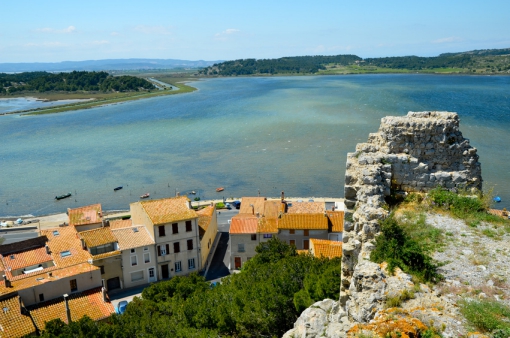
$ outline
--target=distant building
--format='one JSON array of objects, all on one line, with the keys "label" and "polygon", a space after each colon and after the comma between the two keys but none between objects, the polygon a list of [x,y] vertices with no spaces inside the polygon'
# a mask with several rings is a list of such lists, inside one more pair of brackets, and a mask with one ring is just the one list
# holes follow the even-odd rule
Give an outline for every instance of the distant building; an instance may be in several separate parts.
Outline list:
[{"label": "distant building", "polygon": [[101,204],[96,204],[92,205],[76,208],[72,209],[68,209],[67,213],[69,218],[69,226],[75,227],[78,232],[94,229],[98,228],[103,226],[103,216],[102,211]]},{"label": "distant building", "polygon": [[212,205],[198,211],[197,212],[198,218],[199,232],[201,263],[200,270],[206,269],[210,263],[212,259],[212,254],[211,250],[216,240],[218,232],[218,228],[216,211],[216,207]]}]

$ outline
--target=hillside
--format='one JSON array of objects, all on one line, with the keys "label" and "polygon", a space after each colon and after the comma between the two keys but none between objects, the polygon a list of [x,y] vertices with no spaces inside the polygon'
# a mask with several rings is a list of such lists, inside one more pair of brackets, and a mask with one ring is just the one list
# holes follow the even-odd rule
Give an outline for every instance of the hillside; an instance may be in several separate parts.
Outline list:
[{"label": "hillside", "polygon": [[214,64],[199,71],[199,75],[210,76],[268,75],[287,74],[346,74],[369,73],[404,73],[408,72],[417,73],[453,73],[476,74],[510,74],[510,48],[504,49],[478,50],[458,53],[447,53],[434,57],[405,56],[397,57],[368,58],[364,59],[355,55],[317,56],[308,56],[286,57],[275,59],[243,59]]}]

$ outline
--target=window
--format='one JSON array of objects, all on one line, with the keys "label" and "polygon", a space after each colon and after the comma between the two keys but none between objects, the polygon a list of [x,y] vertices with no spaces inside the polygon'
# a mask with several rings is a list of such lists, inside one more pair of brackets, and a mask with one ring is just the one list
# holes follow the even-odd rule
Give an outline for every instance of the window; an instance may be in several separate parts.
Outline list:
[{"label": "window", "polygon": [[195,259],[193,258],[189,259],[188,260],[188,269],[190,270],[195,268]]},{"label": "window", "polygon": [[174,253],[179,253],[180,251],[180,244],[179,242],[175,242],[174,244],[173,242],[174,249]]},{"label": "window", "polygon": [[181,262],[179,261],[177,262],[175,262],[175,272],[181,272],[182,268],[181,270]]},{"label": "window", "polygon": [[77,285],[77,281],[76,279],[72,279],[71,281],[70,279],[70,284],[71,292],[77,291],[78,290]]},{"label": "window", "polygon": [[60,251],[60,255],[62,258],[66,257],[71,256],[71,252],[69,251],[62,251],[61,253]]},{"label": "window", "polygon": [[304,250],[308,250],[309,248],[309,240],[304,240],[303,243],[303,248]]},{"label": "window", "polygon": [[191,239],[189,240],[187,240],[187,249],[189,250],[193,250],[193,240]]},{"label": "window", "polygon": [[150,263],[150,254],[148,253],[144,253],[144,263]]},{"label": "window", "polygon": [[192,222],[190,221],[186,221],[186,232],[191,232],[192,230]]},{"label": "window", "polygon": [[243,252],[245,251],[244,244],[245,243],[241,243],[239,244],[238,245],[238,252]]},{"label": "window", "polygon": [[256,234],[251,234],[251,240],[256,240]]},{"label": "window", "polygon": [[144,278],[143,270],[141,271],[139,271],[131,273],[131,281],[133,282],[143,280]]},{"label": "window", "polygon": [[131,258],[131,266],[136,266],[137,264],[137,257],[136,255],[132,255]]},{"label": "window", "polygon": [[172,232],[173,234],[177,234],[178,232],[178,223],[173,223],[172,226]]},{"label": "window", "polygon": [[150,249],[148,247],[144,247],[143,249],[144,251],[148,251]]},{"label": "window", "polygon": [[136,251],[133,247],[130,251],[131,253],[135,253]]},{"label": "window", "polygon": [[44,294],[39,294],[39,301],[42,302],[44,301]]},{"label": "window", "polygon": [[169,254],[169,246],[167,243],[166,246],[157,246],[158,254],[158,256],[164,256],[168,254]]},{"label": "window", "polygon": [[294,229],[290,229],[289,232],[289,234],[295,234],[295,230]]},{"label": "window", "polygon": [[165,226],[160,226],[158,227],[159,237],[165,237]]},{"label": "window", "polygon": [[96,246],[89,249],[89,251],[92,255],[96,255],[113,251],[115,250],[113,243],[108,243],[110,244]]},{"label": "window", "polygon": [[304,236],[309,236],[309,230],[307,229],[308,230],[304,230]]},{"label": "window", "polygon": [[100,268],[101,274],[105,274],[105,270],[104,266],[99,266]]},{"label": "window", "polygon": [[57,230],[53,231],[53,236],[59,236],[59,232],[60,231]]},{"label": "window", "polygon": [[265,234],[264,233],[263,238],[272,238],[272,234]]},{"label": "window", "polygon": [[293,246],[295,246],[295,240],[289,240],[289,244]]}]

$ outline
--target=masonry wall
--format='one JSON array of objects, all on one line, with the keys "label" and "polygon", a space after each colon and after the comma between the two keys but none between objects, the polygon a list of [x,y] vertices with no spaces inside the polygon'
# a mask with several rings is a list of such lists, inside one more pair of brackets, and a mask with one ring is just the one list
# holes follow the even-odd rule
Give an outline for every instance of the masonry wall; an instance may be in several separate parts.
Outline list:
[{"label": "masonry wall", "polygon": [[385,197],[396,191],[427,191],[439,186],[451,189],[482,189],[481,166],[479,162],[476,148],[471,147],[468,140],[463,137],[459,129],[459,118],[456,113],[442,112],[409,112],[406,117],[384,117],[378,132],[369,135],[368,142],[356,145],[356,152],[347,154],[345,182],[345,221],[343,239],[343,251],[340,301],[349,315],[349,309],[356,306],[350,299],[351,294],[356,292],[356,287],[350,282],[358,261],[369,258],[375,236],[380,232],[378,222],[387,216]]}]

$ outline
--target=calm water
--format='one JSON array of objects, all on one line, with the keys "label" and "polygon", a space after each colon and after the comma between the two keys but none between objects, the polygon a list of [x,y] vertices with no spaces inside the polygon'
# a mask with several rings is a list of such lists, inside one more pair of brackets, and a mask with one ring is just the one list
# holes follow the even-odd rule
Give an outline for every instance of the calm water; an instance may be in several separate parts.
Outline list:
[{"label": "calm water", "polygon": [[[347,76],[247,78],[214,79],[193,83],[200,90],[194,93],[157,98],[73,112],[39,116],[0,116],[1,149],[0,215],[44,214],[64,211],[68,208],[100,202],[106,210],[125,209],[143,193],[150,192],[152,197],[159,198],[195,190],[202,199],[228,197],[255,196],[259,189],[262,196],[278,196],[282,189],[289,196],[319,196],[342,197],[346,152],[353,152],[356,143],[366,141],[369,133],[377,131],[381,118],[387,115],[405,115],[408,111],[443,110],[458,112],[461,117],[461,131],[479,151],[485,187],[493,186],[504,202],[498,207],[510,207],[510,165],[508,158],[510,139],[510,77],[403,75]],[[54,202],[54,196],[72,191],[73,197]],[[124,185],[124,190],[114,192],[113,187]],[[216,193],[215,188],[225,186],[225,192]]]},{"label": "calm water", "polygon": [[0,114],[5,113],[23,110],[33,109],[37,108],[50,107],[82,101],[86,100],[75,99],[52,101],[43,101],[33,98],[0,98]]}]

